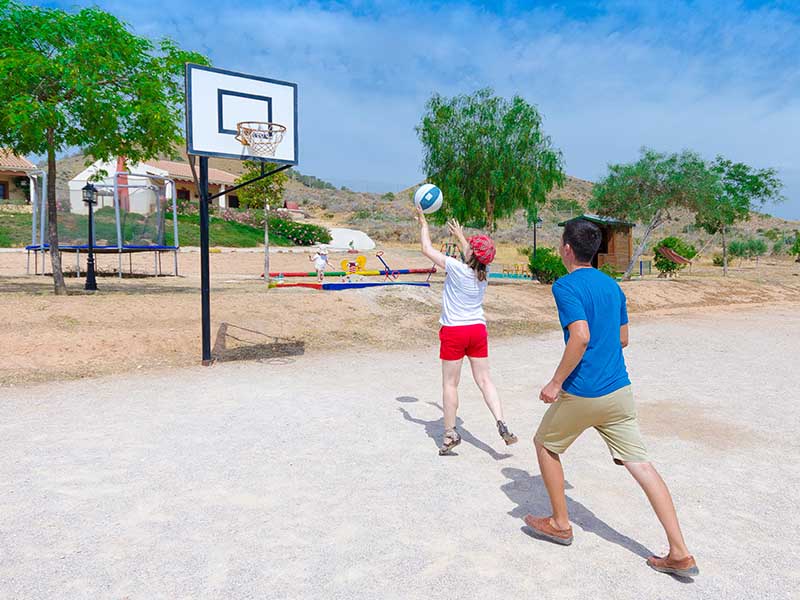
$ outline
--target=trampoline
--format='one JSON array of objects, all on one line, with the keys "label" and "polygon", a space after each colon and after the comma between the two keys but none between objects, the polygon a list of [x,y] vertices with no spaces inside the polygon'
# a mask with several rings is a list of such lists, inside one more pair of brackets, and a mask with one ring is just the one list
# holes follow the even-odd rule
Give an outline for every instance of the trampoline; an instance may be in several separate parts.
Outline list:
[{"label": "trampoline", "polygon": [[[153,252],[153,276],[162,276],[162,254],[169,251],[173,256],[172,275],[178,276],[178,256],[179,250],[176,186],[174,180],[165,175],[165,171],[153,172],[140,173],[118,170],[110,176],[94,184],[98,191],[98,206],[94,213],[94,227],[93,253],[98,254],[118,254],[117,275],[123,277],[123,255],[129,255],[129,274],[133,275],[133,254]],[[66,240],[58,245],[61,253],[75,253],[76,276],[81,275],[80,254],[88,254],[89,247],[81,202],[70,197],[69,209],[59,212],[59,240]],[[50,251],[50,244],[46,243],[47,217],[46,193],[39,193],[34,208],[32,243],[26,246],[27,256],[26,272],[30,275],[31,253],[34,258],[34,273],[44,275],[46,268],[46,253]],[[171,240],[166,229],[166,217],[171,212]],[[96,162],[95,171],[102,169]]]}]

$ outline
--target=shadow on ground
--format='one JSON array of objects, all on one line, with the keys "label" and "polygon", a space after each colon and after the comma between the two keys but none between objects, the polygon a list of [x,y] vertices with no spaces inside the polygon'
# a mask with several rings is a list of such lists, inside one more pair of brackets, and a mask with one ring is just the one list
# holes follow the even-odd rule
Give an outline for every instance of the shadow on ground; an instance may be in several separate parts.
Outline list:
[{"label": "shadow on ground", "polygon": [[212,352],[213,360],[220,362],[247,361],[256,361],[286,364],[294,362],[292,357],[303,356],[306,344],[300,340],[276,337],[254,330],[228,323],[223,322],[218,329],[216,340]]},{"label": "shadow on ground", "polygon": [[[398,410],[402,413],[405,420],[423,426],[427,435],[434,443],[438,447],[441,442],[444,431],[444,421],[443,417],[430,421],[414,417],[404,408],[398,406]],[[502,460],[510,457],[510,454],[500,453],[490,446],[475,436],[463,426],[463,420],[457,417],[456,425],[463,441],[487,453],[495,460]],[[407,403],[417,402],[419,399],[409,396],[400,396],[395,399],[400,402]],[[442,407],[438,404],[433,402],[426,403],[437,408],[441,411],[443,411]],[[458,456],[457,452],[454,451],[444,456]]]},{"label": "shadow on ground", "polygon": [[[501,469],[501,473],[510,481],[500,488],[516,506],[507,514],[520,520],[529,513],[538,516],[548,515],[552,514],[549,498],[543,481],[540,475],[533,476],[521,469],[509,467]],[[612,528],[582,504],[572,499],[567,495],[566,497],[570,520],[584,531],[594,534],[609,542],[620,546],[645,559],[655,554],[645,546]],[[572,485],[565,481],[565,489],[573,489]],[[530,535],[528,526],[524,526],[523,530]]]}]

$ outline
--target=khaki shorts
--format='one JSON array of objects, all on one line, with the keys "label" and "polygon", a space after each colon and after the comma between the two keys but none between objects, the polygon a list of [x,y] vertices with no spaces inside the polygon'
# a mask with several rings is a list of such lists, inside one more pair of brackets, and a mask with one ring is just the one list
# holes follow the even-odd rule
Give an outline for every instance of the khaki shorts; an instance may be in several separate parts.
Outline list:
[{"label": "khaki shorts", "polygon": [[607,395],[595,398],[578,397],[562,391],[558,401],[552,404],[546,412],[533,439],[552,452],[558,454],[564,453],[583,431],[591,427],[595,428],[607,444],[615,463],[620,464],[624,462],[649,462],[639,428],[631,386],[626,386]]}]

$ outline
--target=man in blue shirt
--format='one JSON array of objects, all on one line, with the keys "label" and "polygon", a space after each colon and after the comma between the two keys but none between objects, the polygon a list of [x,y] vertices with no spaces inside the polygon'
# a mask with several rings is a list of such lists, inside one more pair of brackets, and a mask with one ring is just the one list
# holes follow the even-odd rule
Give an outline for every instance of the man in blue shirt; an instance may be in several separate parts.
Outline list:
[{"label": "man in blue shirt", "polygon": [[670,552],[664,557],[650,557],[647,564],[658,571],[681,576],[696,576],[699,571],[685,544],[668,488],[649,460],[640,434],[635,405],[622,351],[628,344],[628,318],[624,293],[615,281],[591,266],[591,261],[600,246],[602,234],[597,226],[583,218],[566,222],[559,253],[569,274],[556,281],[552,288],[567,347],[553,377],[540,393],[540,399],[550,405],[543,418],[534,439],[540,469],[554,513],[548,517],[525,516],[525,523],[539,535],[562,545],[572,544],[573,536],[569,522],[560,457],[585,429],[592,427],[604,438],[615,463],[624,465],[644,490],[666,533]]}]

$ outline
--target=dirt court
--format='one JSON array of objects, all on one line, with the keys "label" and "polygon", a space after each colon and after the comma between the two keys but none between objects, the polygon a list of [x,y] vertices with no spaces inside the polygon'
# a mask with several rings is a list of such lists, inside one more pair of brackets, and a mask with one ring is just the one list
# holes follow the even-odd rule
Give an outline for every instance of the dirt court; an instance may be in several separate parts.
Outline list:
[{"label": "dirt court", "polygon": [[[631,347],[626,351],[648,450],[671,487],[690,548],[697,557],[702,575],[693,581],[674,579],[648,569],[644,557],[666,548],[659,527],[642,494],[623,469],[614,465],[599,437],[588,431],[565,456],[569,506],[576,531],[576,542],[568,549],[531,538],[523,529],[522,516],[547,511],[547,501],[529,439],[546,407],[535,398],[559,358],[563,343],[558,331],[495,340],[492,349],[493,370],[509,421],[522,443],[506,450],[465,369],[460,414],[464,439],[455,456],[439,458],[435,447],[442,430],[439,369],[429,331],[418,331],[425,340],[408,349],[373,348],[315,352],[269,360],[184,368],[0,389],[0,597],[20,599],[214,599],[223,598],[316,599],[433,598],[794,599],[800,586],[797,548],[800,445],[797,440],[799,371],[793,367],[800,325],[797,307],[764,306],[633,319]],[[54,307],[56,299],[39,296],[33,300]],[[157,302],[150,312],[163,317]]]},{"label": "dirt court", "polygon": [[[190,249],[180,254],[180,277],[98,278],[100,292],[92,296],[83,292],[83,279],[67,279],[72,296],[53,297],[50,277],[25,276],[25,252],[0,252],[0,325],[4,358],[0,365],[0,387],[142,370],[149,371],[197,364],[200,354],[199,253]],[[374,348],[380,350],[420,349],[435,343],[443,275],[435,274],[431,289],[405,287],[332,292],[299,289],[267,290],[259,276],[263,269],[263,251],[224,250],[211,255],[213,343],[216,349],[233,355],[268,358],[285,350],[308,353]],[[763,259],[760,265],[735,266],[729,279],[719,277],[720,268],[700,264],[673,281],[652,277],[624,284],[631,313],[644,317],[760,305],[793,306],[800,304],[800,265],[787,261],[769,263]],[[549,286],[526,282],[493,282],[485,300],[492,338],[535,334],[559,328]],[[431,266],[413,246],[385,245],[387,263],[394,268]],[[281,252],[271,255],[273,271],[309,270],[308,253]],[[497,262],[503,264],[524,262],[513,246],[501,246]],[[153,258],[148,255],[133,255],[135,272],[152,272]],[[115,269],[116,257],[99,256],[99,268],[107,273]],[[381,267],[373,253],[368,253],[368,269]],[[64,268],[74,268],[74,255],[65,255]],[[330,261],[337,266],[348,254],[333,254]],[[163,255],[164,269],[171,269],[171,255]],[[347,366],[337,366],[329,372],[334,377]],[[425,276],[408,276],[405,280],[421,280]]]}]

